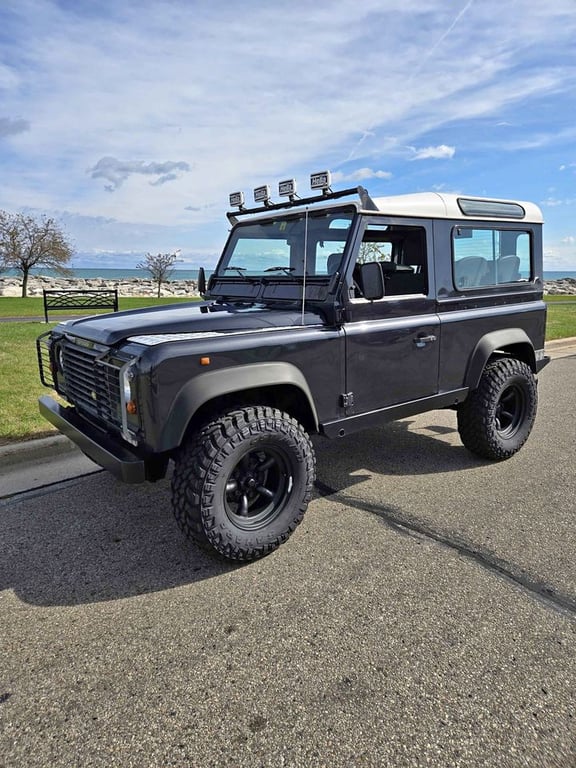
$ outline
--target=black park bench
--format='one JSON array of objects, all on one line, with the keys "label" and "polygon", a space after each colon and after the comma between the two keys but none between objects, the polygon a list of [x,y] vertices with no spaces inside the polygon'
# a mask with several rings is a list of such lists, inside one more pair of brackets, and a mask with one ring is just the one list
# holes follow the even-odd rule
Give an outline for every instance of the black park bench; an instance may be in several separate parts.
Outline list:
[{"label": "black park bench", "polygon": [[48,312],[75,309],[79,310],[90,309],[106,309],[114,311],[118,311],[118,291],[115,289],[100,289],[88,290],[43,290],[43,295],[45,322],[48,322]]}]

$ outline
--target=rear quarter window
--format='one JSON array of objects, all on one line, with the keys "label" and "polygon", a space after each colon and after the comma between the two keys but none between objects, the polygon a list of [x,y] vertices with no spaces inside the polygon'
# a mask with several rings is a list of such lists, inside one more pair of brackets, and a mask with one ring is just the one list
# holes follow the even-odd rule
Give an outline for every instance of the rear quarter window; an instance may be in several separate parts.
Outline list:
[{"label": "rear quarter window", "polygon": [[460,290],[529,281],[532,273],[531,262],[531,237],[528,231],[492,228],[475,228],[458,226],[453,229],[452,236],[453,279],[455,287]]}]

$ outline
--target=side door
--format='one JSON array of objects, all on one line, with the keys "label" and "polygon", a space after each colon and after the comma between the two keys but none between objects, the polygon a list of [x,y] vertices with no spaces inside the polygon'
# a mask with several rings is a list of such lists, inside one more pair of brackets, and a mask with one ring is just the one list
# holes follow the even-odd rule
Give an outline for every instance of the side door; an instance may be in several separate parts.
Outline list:
[{"label": "side door", "polygon": [[[346,390],[347,415],[362,414],[433,395],[438,392],[440,335],[440,323],[436,310],[434,278],[432,224],[428,221],[377,217],[367,218],[360,227],[347,275],[349,287],[345,326]],[[384,278],[384,297],[371,301],[363,296],[361,282],[362,264],[378,262]]]}]

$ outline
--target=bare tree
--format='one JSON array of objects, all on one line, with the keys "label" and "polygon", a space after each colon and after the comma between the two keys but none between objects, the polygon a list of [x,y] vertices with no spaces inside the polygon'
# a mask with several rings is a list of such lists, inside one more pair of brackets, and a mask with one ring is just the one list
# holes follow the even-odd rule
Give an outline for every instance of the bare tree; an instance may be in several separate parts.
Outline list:
[{"label": "bare tree", "polygon": [[357,260],[359,264],[374,261],[388,261],[390,258],[386,251],[386,243],[368,242],[363,242],[360,247],[359,255]]},{"label": "bare tree", "polygon": [[171,254],[166,254],[159,253],[155,255],[147,253],[144,260],[136,265],[136,269],[141,269],[147,271],[150,275],[152,279],[157,285],[157,296],[160,297],[161,293],[161,287],[162,283],[168,281],[174,270],[174,264],[176,263],[178,252]]},{"label": "bare tree", "polygon": [[54,219],[46,217],[38,219],[21,213],[11,214],[0,210],[0,263],[4,269],[13,268],[22,274],[22,297],[26,297],[29,274],[32,268],[38,266],[48,267],[65,276],[70,274],[70,270],[65,267],[74,252],[61,229]]}]

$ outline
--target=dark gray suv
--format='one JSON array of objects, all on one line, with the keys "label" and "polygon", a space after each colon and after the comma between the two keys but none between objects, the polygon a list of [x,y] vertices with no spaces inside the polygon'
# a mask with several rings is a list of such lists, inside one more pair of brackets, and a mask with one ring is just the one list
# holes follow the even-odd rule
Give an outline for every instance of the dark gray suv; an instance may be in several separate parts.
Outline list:
[{"label": "dark gray suv", "polygon": [[290,181],[279,185],[288,200],[273,204],[267,187],[255,190],[260,206],[247,210],[240,192],[230,197],[239,210],[227,214],[233,225],[221,257],[206,286],[203,273],[198,282],[204,301],[99,316],[62,323],[38,339],[41,379],[71,405],[64,407],[48,396],[40,399],[41,413],[95,461],[128,483],[163,478],[171,460],[173,509],[181,530],[198,544],[229,559],[245,561],[264,556],[284,542],[302,519],[314,488],[315,462],[311,433],[338,439],[363,428],[442,407],[456,410],[460,436],[467,449],[486,459],[504,460],[518,451],[530,434],[538,406],[535,375],[547,362],[544,351],[546,309],[542,299],[542,215],[531,203],[429,193],[372,199],[363,188],[331,192],[328,173],[313,175],[314,196],[299,200]]}]

